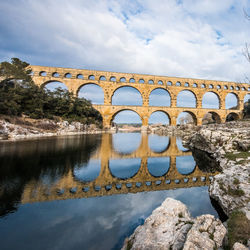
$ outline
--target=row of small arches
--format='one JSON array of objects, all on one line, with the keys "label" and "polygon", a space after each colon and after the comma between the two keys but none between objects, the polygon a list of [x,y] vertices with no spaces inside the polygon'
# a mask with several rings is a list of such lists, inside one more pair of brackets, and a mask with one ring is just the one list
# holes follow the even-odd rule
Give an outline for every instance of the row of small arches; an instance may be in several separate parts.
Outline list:
[{"label": "row of small arches", "polygon": [[[134,183],[130,182],[126,183],[118,183],[106,185],[102,186],[98,185],[93,186],[93,191],[98,192],[99,192],[103,189],[107,191],[107,192],[113,189],[120,190],[124,187],[128,189],[128,190],[132,188],[139,188],[143,187],[143,185],[148,187],[153,186],[168,185],[172,183],[178,184],[185,183],[191,183],[191,182],[195,183],[199,181],[199,178],[201,182],[204,182],[208,179],[204,176],[200,177],[196,177],[179,179],[170,180],[170,179],[163,180],[147,181],[139,182],[139,181]],[[79,192],[79,191],[77,187],[73,187],[68,190],[72,195],[73,195]],[[81,190],[85,193],[91,192],[91,187],[89,186],[84,186]],[[57,189],[56,191],[57,195],[61,196],[61,195],[65,194],[66,189]],[[209,181],[210,181],[214,178],[211,176],[208,177]]]},{"label": "row of small arches", "polygon": [[[200,85],[201,88],[218,89],[218,90],[224,88],[222,89],[228,90],[228,89],[232,90],[236,90],[249,91],[250,89],[250,88],[246,89],[245,87],[224,85],[224,86],[217,84],[218,85],[210,84],[204,84],[204,83]],[[174,86],[172,85],[179,86],[190,87],[197,88],[199,84],[195,83],[191,84],[187,82],[183,83],[182,84],[179,80],[175,83],[171,83],[173,82],[169,81],[165,83],[168,86]],[[136,83],[136,81],[134,78],[130,78],[127,82],[127,80],[125,77],[121,77],[118,81],[118,82],[125,83]],[[96,76],[92,75],[88,75],[86,79],[91,80],[96,80]],[[117,82],[117,78],[114,76],[109,77],[109,81],[113,82]],[[61,75],[57,72],[52,72],[51,76],[57,78]],[[107,78],[104,76],[100,76],[97,80],[102,81],[107,81]],[[75,79],[84,79],[84,76],[81,74],[77,74]],[[71,73],[67,73],[62,77],[68,78],[72,78],[72,74]],[[42,71],[38,74],[41,76],[47,76],[47,72],[43,71]],[[146,81],[142,78],[138,79],[138,83],[144,84]],[[163,80],[159,80],[155,83],[160,85],[164,85],[164,84]],[[151,79],[147,81],[148,84],[155,84],[154,80],[152,79]]]}]

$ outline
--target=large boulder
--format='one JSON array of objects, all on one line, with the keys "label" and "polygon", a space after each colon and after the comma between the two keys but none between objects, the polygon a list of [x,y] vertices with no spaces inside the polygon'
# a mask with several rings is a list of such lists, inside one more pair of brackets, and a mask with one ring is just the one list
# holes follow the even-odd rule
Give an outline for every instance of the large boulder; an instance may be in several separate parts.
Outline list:
[{"label": "large boulder", "polygon": [[[151,216],[146,219],[144,225],[138,227],[132,235],[126,240],[122,249],[124,250],[129,249],[143,250],[144,249],[171,249],[175,250],[182,249],[213,249],[213,247],[221,247],[223,239],[226,233],[226,230],[222,223],[211,215],[207,215],[201,216],[196,219],[191,218],[186,206],[181,202],[168,197],[162,204],[161,206],[154,210]],[[199,248],[194,248],[195,246],[199,246]]]}]

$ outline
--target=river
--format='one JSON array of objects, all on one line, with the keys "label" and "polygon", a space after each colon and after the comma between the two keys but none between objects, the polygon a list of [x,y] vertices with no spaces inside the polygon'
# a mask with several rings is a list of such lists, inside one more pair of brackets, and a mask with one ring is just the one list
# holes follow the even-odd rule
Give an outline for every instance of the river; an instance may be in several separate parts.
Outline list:
[{"label": "river", "polygon": [[180,138],[136,133],[115,133],[115,134],[81,135],[47,138],[29,141],[5,142],[0,143],[0,250],[33,249],[84,249],[88,250],[97,249],[120,249],[126,236],[129,236],[138,225],[143,224],[144,221],[168,196],[182,201],[186,205],[193,216],[209,213],[219,217],[211,203],[208,192],[209,179],[215,174],[203,172],[194,160],[191,152],[184,148]]}]

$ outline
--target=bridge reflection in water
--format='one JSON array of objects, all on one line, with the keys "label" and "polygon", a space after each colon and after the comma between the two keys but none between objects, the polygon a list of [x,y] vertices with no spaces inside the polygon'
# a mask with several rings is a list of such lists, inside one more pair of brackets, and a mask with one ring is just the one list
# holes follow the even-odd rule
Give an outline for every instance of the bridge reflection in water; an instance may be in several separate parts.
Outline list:
[{"label": "bridge reflection in water", "polygon": [[[130,148],[133,141],[129,144],[123,144],[121,140],[117,143],[116,138],[117,134],[103,134],[100,147],[95,150],[87,163],[79,164],[72,169],[72,168],[55,182],[47,186],[43,181],[31,180],[25,185],[22,197],[22,203],[27,203],[80,198],[84,198],[117,194],[133,193],[149,191],[162,190],[203,186],[209,185],[210,180],[215,173],[205,173],[200,170],[193,159],[192,153],[183,147],[180,140],[173,137],[159,137],[156,135],[152,135],[133,133],[124,134],[124,138],[130,136],[135,142],[140,141],[136,150]],[[153,143],[156,137],[157,144]]]}]

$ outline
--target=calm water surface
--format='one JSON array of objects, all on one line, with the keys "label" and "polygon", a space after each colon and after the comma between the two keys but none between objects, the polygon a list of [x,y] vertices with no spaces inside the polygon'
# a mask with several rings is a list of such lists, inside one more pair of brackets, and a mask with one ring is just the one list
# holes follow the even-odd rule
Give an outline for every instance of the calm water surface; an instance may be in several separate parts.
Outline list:
[{"label": "calm water surface", "polygon": [[130,235],[137,226],[143,223],[146,217],[168,197],[172,197],[185,203],[193,216],[208,213],[218,216],[211,203],[208,193],[209,178],[214,174],[202,172],[195,162],[190,151],[184,148],[180,139],[173,137],[139,134],[141,133],[117,133],[115,134],[91,135],[82,135],[25,141],[0,143],[0,249],[88,249],[120,249],[126,236]]}]

